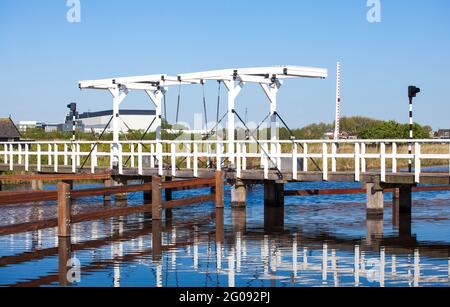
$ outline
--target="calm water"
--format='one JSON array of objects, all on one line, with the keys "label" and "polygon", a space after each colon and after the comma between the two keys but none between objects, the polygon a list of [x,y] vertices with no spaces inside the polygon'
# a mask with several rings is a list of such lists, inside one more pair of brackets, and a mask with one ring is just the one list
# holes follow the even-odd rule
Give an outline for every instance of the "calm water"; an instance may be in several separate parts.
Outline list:
[{"label": "calm water", "polygon": [[[391,195],[387,194],[384,221],[366,221],[365,195],[286,198],[284,226],[282,213],[274,209],[266,213],[267,220],[264,224],[263,189],[255,185],[248,195],[248,206],[246,210],[233,210],[227,207],[224,211],[216,211],[213,203],[175,210],[173,221],[155,226],[143,214],[74,225],[72,241],[73,247],[72,257],[78,259],[81,265],[81,282],[71,285],[75,287],[106,286],[176,287],[181,286],[208,287],[247,286],[251,287],[270,286],[284,287],[311,286],[367,286],[372,287],[389,286],[450,286],[450,192],[426,193],[414,194],[413,220],[410,226],[402,220],[402,232],[392,214]],[[0,286],[65,286],[63,270],[59,271],[59,264],[69,256],[58,245],[54,229],[0,237]],[[0,226],[54,217],[57,211],[53,202],[36,205],[8,206],[0,208]],[[73,206],[76,213],[104,208],[103,199],[94,197],[77,201]],[[324,183],[301,183],[288,185],[291,189],[360,187],[358,184]],[[143,193],[129,195],[127,205],[142,205]],[[158,248],[156,239],[158,232],[162,233],[163,249]],[[189,193],[205,193],[201,191],[177,192],[174,197],[182,197]],[[82,185],[75,188],[92,187],[96,185]],[[118,201],[117,206],[125,204]],[[53,185],[45,189],[54,189]]]}]

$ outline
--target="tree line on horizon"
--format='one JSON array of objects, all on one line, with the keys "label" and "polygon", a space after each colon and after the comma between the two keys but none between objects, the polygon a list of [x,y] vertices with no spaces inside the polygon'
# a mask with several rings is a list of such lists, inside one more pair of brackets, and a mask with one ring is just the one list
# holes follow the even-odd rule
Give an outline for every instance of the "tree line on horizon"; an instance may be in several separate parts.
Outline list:
[{"label": "tree line on horizon", "polygon": [[[353,117],[346,117],[342,118],[340,124],[341,132],[345,132],[360,139],[409,139],[409,124],[402,124],[392,120],[388,121],[378,120],[366,117],[355,116]],[[293,135],[296,139],[312,140],[317,139],[323,139],[326,133],[334,132],[335,123],[319,123],[311,124],[299,129],[295,129],[291,131]],[[73,137],[71,132],[46,132],[42,129],[29,129],[22,133],[22,138],[30,140],[69,140]],[[145,140],[154,140],[156,136],[154,132],[149,133],[143,138],[144,131],[131,131],[127,134],[121,134],[121,140],[139,140],[142,138]],[[426,139],[431,138],[432,128],[429,126],[423,126],[416,123],[414,126],[414,139]],[[96,141],[99,136],[94,134],[77,131],[76,136],[77,140]],[[287,140],[291,138],[291,134],[287,128],[280,128],[280,139]],[[182,134],[173,135],[163,130],[163,139],[173,140]],[[105,133],[101,140],[106,141],[112,141],[112,133]],[[172,126],[165,124],[163,129],[170,129]]]}]

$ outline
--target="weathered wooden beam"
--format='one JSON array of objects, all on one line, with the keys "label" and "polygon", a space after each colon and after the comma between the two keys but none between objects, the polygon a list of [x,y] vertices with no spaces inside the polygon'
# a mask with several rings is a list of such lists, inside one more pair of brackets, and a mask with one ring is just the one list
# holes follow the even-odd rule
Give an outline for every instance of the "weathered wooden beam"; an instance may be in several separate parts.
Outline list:
[{"label": "weathered wooden beam", "polygon": [[63,238],[66,237],[70,237],[71,233],[71,203],[70,184],[63,182],[59,182],[58,185],[57,195],[58,217],[58,236]]},{"label": "weathered wooden beam", "polygon": [[162,199],[162,178],[158,176],[154,176],[152,179],[152,220],[157,221],[163,220],[162,219],[162,212],[163,208]]},{"label": "weathered wooden beam", "polygon": [[215,174],[215,196],[216,208],[224,208],[224,175],[222,171],[217,171]]},{"label": "weathered wooden beam", "polygon": [[206,202],[215,201],[215,195],[202,195],[204,196],[191,197],[191,198],[175,200],[168,202],[164,203],[163,206],[164,209],[172,209],[190,205],[203,203]]},{"label": "weathered wooden beam", "polygon": [[48,174],[26,175],[4,175],[0,176],[0,181],[5,182],[29,182],[35,180],[45,181],[49,182],[54,181],[64,181],[71,180],[75,181],[94,180],[106,180],[112,177],[111,175],[106,173],[99,174]]},{"label": "weathered wooden beam", "polygon": [[210,186],[215,185],[215,178],[201,178],[197,179],[187,180],[171,181],[165,182],[162,184],[162,188],[165,189],[177,189],[184,188],[185,190],[188,188],[192,189],[199,186]]}]

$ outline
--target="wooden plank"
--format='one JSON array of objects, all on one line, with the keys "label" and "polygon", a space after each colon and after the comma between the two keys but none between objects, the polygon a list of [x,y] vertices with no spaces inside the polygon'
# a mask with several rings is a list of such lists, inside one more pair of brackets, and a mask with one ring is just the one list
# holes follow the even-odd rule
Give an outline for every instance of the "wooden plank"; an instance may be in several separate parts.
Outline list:
[{"label": "wooden plank", "polygon": [[21,191],[19,192],[0,192],[0,206],[4,205],[21,204],[36,202],[49,201],[56,201],[57,197],[57,191]]},{"label": "wooden plank", "polygon": [[157,221],[162,220],[162,178],[158,176],[154,176],[153,178],[152,176],[152,219]]},{"label": "wooden plank", "polygon": [[58,219],[52,219],[48,220],[40,221],[20,224],[0,227],[0,236],[3,236],[13,234],[28,232],[40,230],[49,228],[53,228],[58,226]]},{"label": "wooden plank", "polygon": [[215,196],[216,208],[224,208],[224,175],[222,171],[217,171],[215,175]]},{"label": "wooden plank", "polygon": [[210,185],[215,185],[215,179],[214,177],[212,178],[203,178],[188,180],[173,181],[169,182],[165,182],[162,184],[162,188],[165,189],[187,188],[194,186],[200,186],[207,185],[212,186]]},{"label": "wooden plank", "polygon": [[58,215],[58,237],[70,237],[71,233],[71,203],[70,184],[63,182],[59,182],[58,185],[57,197]]},{"label": "wooden plank", "polygon": [[90,221],[110,218],[130,215],[134,214],[145,213],[149,212],[149,208],[145,206],[137,206],[135,207],[119,208],[103,210],[101,211],[82,214],[78,214],[72,217],[72,223],[78,223]]},{"label": "wooden plank", "polygon": [[99,174],[49,174],[27,175],[4,175],[0,176],[0,181],[5,182],[18,181],[23,182],[27,182],[35,180],[46,181],[58,181],[75,180],[73,181],[80,180],[105,180],[110,178],[112,176],[108,173],[103,173]]},{"label": "wooden plank", "polygon": [[200,196],[184,199],[175,200],[168,202],[164,203],[163,206],[164,209],[172,209],[190,205],[203,203],[206,202],[215,201],[215,196],[213,195],[203,195],[205,196]]},{"label": "wooden plank", "polygon": [[358,194],[362,194],[366,193],[366,189],[333,189],[331,190],[288,190],[284,192],[285,196],[309,196],[328,195],[345,195]]}]

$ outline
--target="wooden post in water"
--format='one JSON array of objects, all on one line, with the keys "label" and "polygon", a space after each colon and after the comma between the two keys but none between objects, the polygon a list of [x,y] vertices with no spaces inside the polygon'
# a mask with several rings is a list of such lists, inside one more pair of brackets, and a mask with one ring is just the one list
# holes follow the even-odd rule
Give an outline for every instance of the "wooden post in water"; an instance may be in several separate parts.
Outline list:
[{"label": "wooden post in water", "polygon": [[367,183],[366,187],[367,189],[367,217],[370,219],[382,218],[384,213],[384,194],[383,189],[380,185],[380,183]]},{"label": "wooden post in water", "polygon": [[162,219],[162,188],[162,181],[161,177],[156,176],[152,176],[152,217],[153,221],[161,221]]},{"label": "wooden post in water", "polygon": [[215,196],[216,208],[224,208],[224,175],[222,171],[217,171],[215,174]]},{"label": "wooden post in water", "polygon": [[[165,200],[166,202],[174,200],[173,199],[173,193],[172,189],[165,189]],[[172,209],[166,209],[165,212],[165,218],[168,219],[172,219]],[[165,177],[165,182],[170,182],[174,179],[171,177]]]},{"label": "wooden post in water", "polygon": [[[104,187],[105,188],[111,188],[113,184],[112,185],[112,180],[110,179],[106,180],[103,181]],[[108,205],[109,205],[112,199],[112,198],[111,194],[109,194],[104,196],[104,203]]]},{"label": "wooden post in water", "polygon": [[72,253],[71,248],[71,238],[69,237],[60,237],[58,240],[58,258],[59,278],[59,282],[61,287],[65,287],[70,285],[70,283],[68,279],[68,275],[70,268],[69,263],[70,265],[71,253]]},{"label": "wooden post in water", "polygon": [[71,201],[70,184],[63,182],[59,182],[58,185],[57,201],[58,207],[58,237],[70,237],[71,233]]}]

